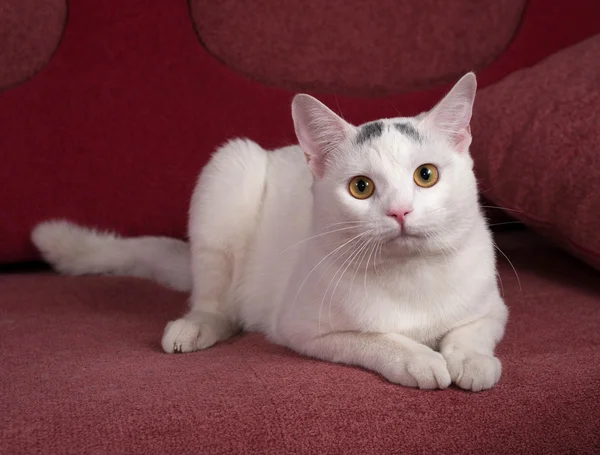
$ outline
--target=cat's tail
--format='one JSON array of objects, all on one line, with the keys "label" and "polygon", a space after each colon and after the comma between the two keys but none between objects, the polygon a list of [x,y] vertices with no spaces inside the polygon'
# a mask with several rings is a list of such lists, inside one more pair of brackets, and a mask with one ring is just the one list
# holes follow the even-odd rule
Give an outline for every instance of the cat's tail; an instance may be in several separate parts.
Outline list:
[{"label": "cat's tail", "polygon": [[143,237],[125,238],[111,233],[85,228],[63,220],[51,220],[37,225],[32,232],[31,239],[46,261],[52,265],[55,270],[67,275],[104,274],[129,276],[152,279],[175,290],[190,291],[192,286],[189,245],[185,241],[164,237]]}]

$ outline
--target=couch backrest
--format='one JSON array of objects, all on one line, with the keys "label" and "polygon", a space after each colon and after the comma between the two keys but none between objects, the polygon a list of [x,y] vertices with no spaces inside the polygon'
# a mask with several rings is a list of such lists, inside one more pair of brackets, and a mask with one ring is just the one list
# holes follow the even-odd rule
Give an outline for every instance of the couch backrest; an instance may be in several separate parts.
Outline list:
[{"label": "couch backrest", "polygon": [[[56,0],[0,0],[0,220],[0,264],[37,259],[29,238],[30,229],[43,219],[62,217],[131,235],[158,234],[185,237],[187,204],[197,174],[217,145],[234,136],[248,136],[269,148],[295,142],[288,105],[295,89],[318,91],[320,98],[355,123],[386,116],[410,115],[431,107],[462,71],[478,68],[480,87],[493,83],[507,74],[599,31],[599,5],[595,0],[501,0],[423,1],[417,0],[365,2],[355,0],[220,2],[205,0],[150,2],[139,0],[82,0],[67,2]],[[383,95],[387,97],[353,97],[353,95]]]}]

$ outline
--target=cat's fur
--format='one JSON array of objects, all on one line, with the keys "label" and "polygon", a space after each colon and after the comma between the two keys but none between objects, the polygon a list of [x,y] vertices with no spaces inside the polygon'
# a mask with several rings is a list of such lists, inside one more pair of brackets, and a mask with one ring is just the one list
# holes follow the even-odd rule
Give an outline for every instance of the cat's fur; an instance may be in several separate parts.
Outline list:
[{"label": "cat's fur", "polygon": [[[500,380],[501,363],[494,355],[494,347],[503,335],[508,312],[496,285],[494,243],[479,206],[472,161],[468,150],[471,140],[469,125],[476,88],[475,76],[469,72],[431,112],[412,118],[385,119],[355,128],[312,97],[298,94],[291,105],[299,145],[268,152],[250,140],[232,140],[220,148],[202,171],[191,201],[188,243],[166,238],[123,238],[82,228],[61,220],[39,224],[32,234],[33,241],[55,269],[68,274],[109,273],[151,278],[179,290],[191,290],[191,310],[182,318],[167,324],[161,344],[166,352],[188,352],[207,348],[242,329],[263,332],[272,341],[311,357],[358,366],[376,371],[394,383],[427,389],[448,387],[452,381],[464,389],[478,391],[492,387]],[[366,200],[354,199],[348,191],[349,180],[363,174],[375,181],[375,194]],[[413,178],[414,169],[427,162],[437,165],[440,181],[430,189],[417,186]]]}]

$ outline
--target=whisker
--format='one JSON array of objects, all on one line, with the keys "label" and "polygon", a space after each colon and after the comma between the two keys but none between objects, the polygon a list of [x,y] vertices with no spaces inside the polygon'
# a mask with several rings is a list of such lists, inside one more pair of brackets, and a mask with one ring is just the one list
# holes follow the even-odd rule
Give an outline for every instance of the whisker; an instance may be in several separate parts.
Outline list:
[{"label": "whisker", "polygon": [[[425,233],[426,238],[427,238],[434,242],[435,244],[442,254],[447,265],[449,265],[449,260],[447,248],[441,242],[440,243],[439,236],[434,233],[429,234]],[[456,248],[452,245],[448,245],[449,248],[454,249]]]},{"label": "whisker", "polygon": [[519,224],[523,225],[525,224],[521,221],[509,221],[507,222],[503,222],[490,224],[487,226],[491,227],[505,225],[515,224]]},{"label": "whisker", "polygon": [[[367,287],[367,274],[370,260],[377,246],[377,242],[374,242],[373,246],[371,249],[365,268],[364,281],[365,297],[366,299],[368,294]],[[362,259],[361,262],[362,264]]]},{"label": "whisker", "polygon": [[[338,286],[346,272],[349,267],[354,261],[357,258],[370,242],[373,239],[366,239],[357,249],[356,253],[352,255],[349,259],[348,263],[341,274],[330,296],[328,308],[328,316],[331,329],[334,330],[331,317],[331,309],[333,298]],[[335,275],[330,283],[331,284],[335,278]],[[336,273],[336,276],[339,271],[339,269]],[[323,299],[325,299],[325,295]]]},{"label": "whisker", "polygon": [[[361,257],[358,265],[355,269],[352,281],[352,285],[350,286],[353,286],[355,281],[356,276],[361,264],[368,252],[368,248],[365,248]],[[370,244],[375,241],[374,240],[373,238],[369,239],[368,244]]]},{"label": "whisker", "polygon": [[366,220],[358,220],[356,221],[346,221],[333,223],[322,228],[319,232],[323,231],[333,226],[335,226],[343,224],[361,224],[370,223],[370,221]]},{"label": "whisker", "polygon": [[[321,318],[322,310],[326,296],[333,281],[341,269],[348,261],[352,259],[361,246],[364,245],[365,240],[357,246],[347,259],[345,259],[336,272],[333,276],[325,291],[319,308],[318,317],[318,332],[321,336]],[[366,231],[363,235],[368,233],[371,231]]]},{"label": "whisker", "polygon": [[523,211],[522,210],[512,209],[504,207],[495,206],[481,205],[482,208],[499,209],[507,211],[515,212],[519,213],[523,213]]},{"label": "whisker", "polygon": [[380,254],[379,260],[382,261],[381,254],[381,249],[383,242],[381,239],[376,246],[376,248],[375,255],[373,260],[374,268],[376,275],[379,276],[379,273],[377,267],[377,256],[379,252],[379,256]]},{"label": "whisker", "polygon": [[382,251],[383,249],[383,241],[380,241],[379,252],[380,263],[383,267],[383,271],[386,276],[389,272],[389,270],[385,266],[384,264]]},{"label": "whisker", "polygon": [[503,181],[484,190],[479,192],[480,194],[484,194],[498,187],[507,183],[509,181]]},{"label": "whisker", "polygon": [[493,243],[495,248],[503,255],[510,265],[516,277],[519,287],[519,291],[522,292],[521,282],[515,267],[508,257],[498,246],[494,241]]},{"label": "whisker", "polygon": [[345,119],[341,110],[337,96],[336,92],[335,94],[334,92],[334,99],[336,103],[338,109],[339,115],[344,121]]},{"label": "whisker", "polygon": [[355,241],[368,233],[370,231],[366,231],[352,238],[333,250],[320,260],[311,270],[301,284],[296,294],[292,303],[292,307],[294,305],[297,298],[307,280],[318,266],[329,257],[350,243]]},{"label": "whisker", "polygon": [[349,226],[351,227],[347,227],[325,232],[309,237],[298,242],[288,247],[279,253],[280,255],[301,244],[316,238],[338,232],[354,229],[357,227],[355,226]]},{"label": "whisker", "polygon": [[391,105],[398,115],[398,117],[403,117],[399,111],[396,107],[392,102],[391,100],[387,99],[388,103]]},{"label": "whisker", "polygon": [[332,260],[327,267],[323,272],[317,283],[317,285],[319,284],[333,264],[339,259],[343,259],[346,254],[351,255],[353,251],[350,245],[348,247],[343,250],[341,250],[339,255],[336,258],[334,254],[332,257],[333,260]]},{"label": "whisker", "polygon": [[432,213],[440,210],[444,210],[447,208],[445,207],[438,207],[437,209],[427,210],[427,213]]},{"label": "whisker", "polygon": [[505,295],[504,289],[503,282],[501,277],[497,269],[495,273],[500,283],[501,291],[501,295],[504,299],[504,293]]}]

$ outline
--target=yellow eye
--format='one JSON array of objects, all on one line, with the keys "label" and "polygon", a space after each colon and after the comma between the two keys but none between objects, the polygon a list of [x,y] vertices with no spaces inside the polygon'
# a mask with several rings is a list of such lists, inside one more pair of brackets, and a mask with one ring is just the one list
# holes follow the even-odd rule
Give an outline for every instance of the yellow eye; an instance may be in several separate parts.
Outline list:
[{"label": "yellow eye", "polygon": [[415,170],[414,175],[414,180],[417,185],[424,188],[429,188],[436,184],[439,178],[439,173],[437,168],[432,164],[425,164],[420,166]]},{"label": "yellow eye", "polygon": [[360,199],[366,199],[373,195],[375,190],[375,186],[373,182],[370,178],[363,176],[358,176],[351,179],[349,186],[349,191],[351,195],[355,198]]}]

